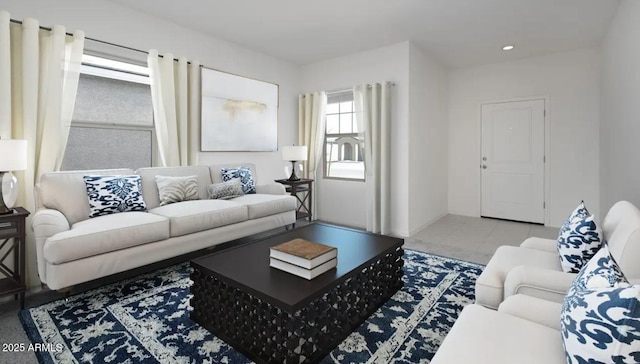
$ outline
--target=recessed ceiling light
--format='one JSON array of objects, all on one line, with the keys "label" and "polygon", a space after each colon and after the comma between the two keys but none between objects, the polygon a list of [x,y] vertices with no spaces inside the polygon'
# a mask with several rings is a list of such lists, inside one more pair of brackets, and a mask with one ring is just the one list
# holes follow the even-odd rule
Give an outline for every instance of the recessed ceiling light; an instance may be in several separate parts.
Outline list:
[{"label": "recessed ceiling light", "polygon": [[514,45],[506,45],[502,47],[503,48],[501,49],[506,51],[514,49]]}]

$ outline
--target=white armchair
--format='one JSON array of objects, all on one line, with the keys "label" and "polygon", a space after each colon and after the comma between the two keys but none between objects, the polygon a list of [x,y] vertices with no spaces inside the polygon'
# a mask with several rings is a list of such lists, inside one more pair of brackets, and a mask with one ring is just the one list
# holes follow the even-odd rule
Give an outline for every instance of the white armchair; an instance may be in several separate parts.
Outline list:
[{"label": "white armchair", "polygon": [[[519,293],[561,303],[576,274],[563,272],[556,247],[556,240],[536,238],[528,238],[519,247],[509,246],[503,246],[499,247],[476,282],[476,303],[496,310],[501,302],[507,298]],[[636,264],[640,256],[640,210],[627,201],[619,201],[608,212],[602,224],[603,236],[607,241],[612,255],[616,260],[624,273],[629,279],[640,278],[640,264]]]},{"label": "white armchair", "polygon": [[509,364],[513,363],[524,364],[567,364],[559,332],[561,304],[523,295],[517,295],[509,298],[502,303],[496,311],[473,303],[465,307],[432,359],[430,364],[470,363],[479,364]]}]

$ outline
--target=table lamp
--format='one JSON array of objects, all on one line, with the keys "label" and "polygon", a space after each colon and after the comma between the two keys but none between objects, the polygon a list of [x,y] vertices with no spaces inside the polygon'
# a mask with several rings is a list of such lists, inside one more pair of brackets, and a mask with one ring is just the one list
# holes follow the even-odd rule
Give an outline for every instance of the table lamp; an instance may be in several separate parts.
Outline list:
[{"label": "table lamp", "polygon": [[297,181],[301,179],[296,176],[295,169],[296,171],[295,164],[298,161],[307,161],[307,146],[298,146],[292,145],[294,146],[283,146],[282,150],[283,160],[291,161],[292,165],[292,171],[291,175],[288,180],[291,181]]},{"label": "table lamp", "polygon": [[19,188],[17,177],[10,172],[13,171],[25,170],[27,167],[27,140],[0,139],[0,180],[1,184],[0,199],[0,214],[7,214],[11,213],[18,196]]}]

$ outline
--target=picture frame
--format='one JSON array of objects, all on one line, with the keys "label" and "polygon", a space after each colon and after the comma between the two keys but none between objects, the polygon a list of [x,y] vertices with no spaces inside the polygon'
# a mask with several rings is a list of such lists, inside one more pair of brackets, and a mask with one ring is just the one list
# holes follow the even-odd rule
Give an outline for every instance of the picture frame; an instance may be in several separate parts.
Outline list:
[{"label": "picture frame", "polygon": [[279,102],[279,85],[249,78],[217,70],[201,67],[201,152],[246,151],[277,151],[278,114]]}]

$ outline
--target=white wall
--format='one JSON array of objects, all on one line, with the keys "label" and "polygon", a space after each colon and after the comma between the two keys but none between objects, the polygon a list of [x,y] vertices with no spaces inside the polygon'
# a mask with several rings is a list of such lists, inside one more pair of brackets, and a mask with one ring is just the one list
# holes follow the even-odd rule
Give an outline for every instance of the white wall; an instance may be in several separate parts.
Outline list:
[{"label": "white wall", "polygon": [[[11,18],[20,20],[29,17],[39,20],[41,25],[48,26],[59,24],[65,26],[68,32],[77,29],[85,31],[85,36],[143,50],[154,48],[159,49],[160,53],[171,52],[176,56],[184,56],[193,60],[199,60],[204,66],[273,83],[279,84],[279,106],[278,145],[290,145],[296,141],[297,131],[297,95],[299,91],[299,67],[284,61],[243,48],[229,42],[202,34],[146,14],[128,9],[111,2],[99,0],[86,1],[80,0],[12,0],[2,2],[1,8],[10,12]],[[256,163],[258,178],[262,184],[284,176],[284,163],[279,152],[244,153],[235,152],[231,153],[200,153],[200,164],[206,165],[221,162],[243,162],[248,161]],[[28,246],[28,279],[32,286],[38,284],[35,265],[35,252],[32,246]],[[141,57],[132,51],[131,57]],[[87,47],[91,47],[91,42],[87,42]]]},{"label": "white wall", "polygon": [[448,212],[447,196],[448,182],[448,127],[446,114],[447,88],[447,71],[431,59],[419,48],[412,44],[410,48],[409,80],[410,84],[409,101],[409,164],[408,187],[406,192],[409,203],[409,222],[408,231],[413,235]]},{"label": "white wall", "polygon": [[[406,189],[406,183],[408,163],[408,149],[407,144],[409,112],[408,108],[409,88],[409,42],[404,42],[389,46],[315,63],[302,67],[301,81],[303,92],[328,91],[349,89],[354,85],[373,82],[394,81],[396,85],[392,94],[392,139],[391,144],[393,153],[392,160],[392,234],[408,236],[408,205]],[[318,218],[327,221],[362,228],[366,227],[366,204],[364,182],[328,180],[319,177],[315,184],[318,192]]]},{"label": "white wall", "polygon": [[627,200],[640,207],[640,46],[640,2],[633,0],[626,0],[621,3],[603,44],[602,51],[602,87],[601,96],[600,155],[601,165],[600,174],[601,208],[604,213],[618,200]]},{"label": "white wall", "polygon": [[598,176],[599,164],[599,53],[591,48],[506,63],[455,70],[450,73],[449,92],[449,213],[479,217],[480,211],[480,182],[479,163],[480,133],[479,104],[483,102],[505,99],[538,96],[548,97],[547,114],[549,119],[547,164],[549,172],[548,197],[547,205],[548,225],[559,226],[580,200],[584,199],[590,211],[600,217],[599,183]]}]

